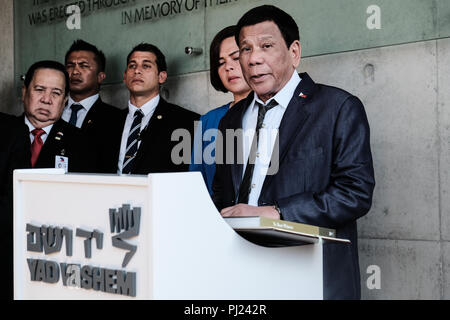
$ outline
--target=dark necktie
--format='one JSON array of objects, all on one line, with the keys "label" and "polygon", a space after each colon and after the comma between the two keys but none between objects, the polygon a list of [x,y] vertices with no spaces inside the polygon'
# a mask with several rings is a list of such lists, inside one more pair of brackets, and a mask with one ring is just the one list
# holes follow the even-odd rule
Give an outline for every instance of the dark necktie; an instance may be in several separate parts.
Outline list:
[{"label": "dark necktie", "polygon": [[264,120],[266,112],[272,108],[278,105],[276,101],[272,100],[269,104],[265,105],[255,102],[259,108],[256,128],[250,151],[249,156],[244,174],[239,190],[238,203],[248,203],[249,197],[251,190],[251,185],[257,151],[258,147],[259,137],[259,132],[262,127]]},{"label": "dark necktie", "polygon": [[137,153],[138,149],[138,144],[142,119],[144,116],[143,112],[139,109],[134,112],[134,118],[128,137],[125,157],[124,159],[122,171],[123,174],[127,174],[131,173],[133,166],[133,161]]},{"label": "dark necktie", "polygon": [[72,112],[71,111],[71,116],[69,122],[70,125],[76,126],[77,120],[78,111],[82,109],[83,108],[82,105],[78,104],[72,104],[70,108],[71,108]]},{"label": "dark necktie", "polygon": [[35,129],[30,132],[33,134],[34,138],[33,142],[31,146],[31,163],[33,168],[34,168],[38,158],[43,145],[43,141],[40,137],[46,132],[42,129]]}]

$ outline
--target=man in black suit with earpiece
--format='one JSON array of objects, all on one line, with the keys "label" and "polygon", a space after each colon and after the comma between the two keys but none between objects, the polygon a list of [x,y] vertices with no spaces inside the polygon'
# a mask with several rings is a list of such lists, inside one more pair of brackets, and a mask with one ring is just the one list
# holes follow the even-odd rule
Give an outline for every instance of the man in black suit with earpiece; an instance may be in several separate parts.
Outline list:
[{"label": "man in black suit with earpiece", "polygon": [[117,173],[122,174],[146,174],[150,173],[188,171],[194,130],[194,121],[199,120],[199,115],[176,105],[167,102],[160,95],[160,88],[167,78],[167,68],[164,55],[157,47],[151,44],[142,43],[133,48],[127,58],[127,65],[124,75],[124,82],[130,93],[128,108],[122,112],[121,139],[117,143],[116,155],[117,163]]},{"label": "man in black suit with earpiece", "polygon": [[68,101],[65,107],[62,115],[62,119],[82,130],[88,138],[90,146],[93,151],[91,158],[98,164],[92,171],[98,173],[116,173],[117,160],[113,157],[115,150],[115,141],[120,138],[121,131],[116,129],[121,125],[121,110],[113,106],[102,101],[100,94],[100,89],[103,82],[106,78],[106,59],[104,53],[95,46],[82,40],[76,40],[66,53],[65,60],[66,69],[69,75],[69,94]]}]

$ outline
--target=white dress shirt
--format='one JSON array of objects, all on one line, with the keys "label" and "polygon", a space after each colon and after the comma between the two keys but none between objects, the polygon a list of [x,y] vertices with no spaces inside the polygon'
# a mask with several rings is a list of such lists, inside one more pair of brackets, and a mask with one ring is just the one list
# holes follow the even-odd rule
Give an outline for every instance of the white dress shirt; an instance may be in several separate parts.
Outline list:
[{"label": "white dress shirt", "polygon": [[[127,142],[128,138],[129,132],[133,123],[135,111],[139,109],[144,113],[144,117],[142,118],[141,123],[140,132],[145,129],[149,122],[160,100],[160,96],[157,95],[139,108],[133,105],[132,105],[130,101],[128,103],[128,112],[123,131],[122,135],[120,151],[118,165],[118,174],[122,174],[123,163],[126,153]],[[141,141],[138,141],[138,149],[139,149]]]},{"label": "white dress shirt", "polygon": [[[35,128],[32,123],[28,120],[27,116],[24,117],[25,121],[24,121],[27,126],[28,126],[29,130],[29,134],[31,143],[33,143],[35,136],[30,132],[35,129]],[[41,140],[42,140],[44,144],[53,126],[53,124],[51,124],[47,126],[43,128],[42,128],[45,132],[45,133],[41,135]]]},{"label": "white dress shirt", "polygon": [[277,105],[266,112],[261,130],[260,130],[258,147],[252,179],[248,205],[258,206],[258,201],[265,178],[268,172],[269,166],[279,127],[285,111],[301,79],[295,69],[290,79],[284,87],[273,97],[264,103],[255,94],[252,102],[245,112],[243,118],[243,131],[244,135],[243,148],[243,159],[245,159],[245,163],[243,167],[243,175],[244,175],[257,122],[258,110],[257,102],[263,105],[269,104],[272,100],[276,101]]},{"label": "white dress shirt", "polygon": [[71,108],[72,104],[80,104],[83,108],[80,109],[77,114],[77,118],[76,127],[81,128],[81,127],[86,116],[90,109],[95,103],[98,99],[99,98],[99,94],[95,94],[95,95],[89,97],[79,102],[75,102],[69,95],[68,103],[65,107],[61,117],[64,121],[69,122],[70,118],[71,118],[72,110]]}]

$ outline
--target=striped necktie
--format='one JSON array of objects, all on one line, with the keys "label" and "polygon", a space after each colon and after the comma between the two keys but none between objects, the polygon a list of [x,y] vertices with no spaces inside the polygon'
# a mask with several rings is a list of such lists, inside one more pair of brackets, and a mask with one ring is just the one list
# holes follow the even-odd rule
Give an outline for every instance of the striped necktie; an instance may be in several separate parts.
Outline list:
[{"label": "striped necktie", "polygon": [[138,149],[138,143],[140,134],[141,122],[144,115],[141,109],[137,109],[134,114],[134,118],[128,137],[125,157],[124,159],[122,171],[123,174],[130,174],[133,168],[133,160],[135,159]]},{"label": "striped necktie", "polygon": [[251,185],[255,163],[258,146],[260,129],[262,128],[266,112],[279,104],[273,99],[269,104],[265,105],[255,102],[259,107],[258,111],[258,115],[256,129],[254,138],[251,147],[250,151],[249,156],[243,178],[240,185],[238,199],[238,203],[248,203],[249,197],[252,187]]}]

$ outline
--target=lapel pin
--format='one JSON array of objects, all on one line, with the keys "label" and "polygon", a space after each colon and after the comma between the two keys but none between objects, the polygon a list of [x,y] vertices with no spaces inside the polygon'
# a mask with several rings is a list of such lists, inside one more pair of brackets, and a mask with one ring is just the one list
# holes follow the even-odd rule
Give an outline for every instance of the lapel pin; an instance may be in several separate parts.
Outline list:
[{"label": "lapel pin", "polygon": [[60,141],[64,134],[61,132],[57,132],[56,137],[55,135],[55,140],[56,140]]},{"label": "lapel pin", "polygon": [[303,94],[303,93],[302,91],[299,95],[299,97],[303,98],[307,98],[307,95]]},{"label": "lapel pin", "polygon": [[92,120],[88,120],[88,122],[86,123],[91,124],[92,122]]},{"label": "lapel pin", "polygon": [[158,115],[157,118],[159,120],[163,119],[162,118],[162,115]]}]

